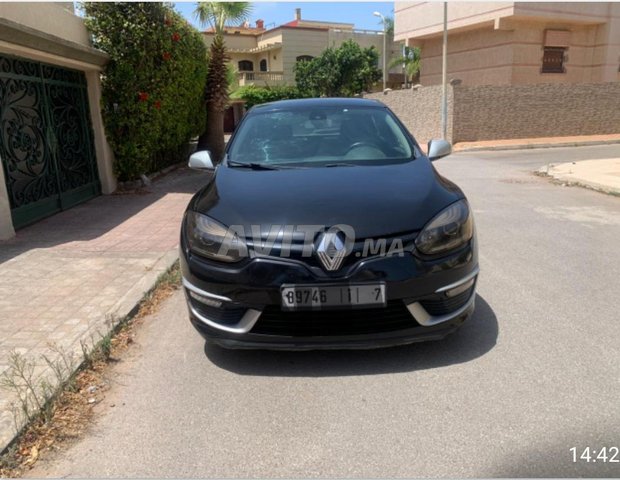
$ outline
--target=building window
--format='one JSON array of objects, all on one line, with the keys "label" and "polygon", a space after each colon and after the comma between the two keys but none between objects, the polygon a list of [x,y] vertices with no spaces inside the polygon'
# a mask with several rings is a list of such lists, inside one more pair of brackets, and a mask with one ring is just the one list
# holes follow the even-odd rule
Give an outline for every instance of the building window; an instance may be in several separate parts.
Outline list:
[{"label": "building window", "polygon": [[313,57],[309,55],[303,55],[296,57],[296,59],[297,62],[305,61],[309,61],[313,59]]},{"label": "building window", "polygon": [[247,71],[254,71],[253,62],[248,60],[243,60],[238,62],[238,69],[240,72]]},{"label": "building window", "polygon": [[266,59],[262,59],[260,62],[259,67],[261,72],[266,72],[267,70],[267,63]]},{"label": "building window", "polygon": [[544,51],[542,67],[542,73],[565,73],[564,63],[565,59],[565,47],[544,47]]}]

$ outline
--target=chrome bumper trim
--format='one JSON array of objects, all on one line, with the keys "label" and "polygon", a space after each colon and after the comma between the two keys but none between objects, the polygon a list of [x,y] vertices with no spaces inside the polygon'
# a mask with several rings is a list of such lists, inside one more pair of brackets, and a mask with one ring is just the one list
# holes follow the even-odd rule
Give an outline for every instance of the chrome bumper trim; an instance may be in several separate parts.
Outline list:
[{"label": "chrome bumper trim", "polygon": [[434,316],[429,314],[419,302],[414,302],[406,305],[406,306],[410,313],[419,324],[423,326],[431,326],[454,319],[464,313],[475,304],[475,298],[476,294],[474,290],[468,302],[460,308],[454,311],[444,315]]},{"label": "chrome bumper trim", "polygon": [[185,288],[205,297],[206,297],[221,301],[229,302],[233,301],[230,298],[210,293],[198,288],[192,284],[184,277],[182,279],[182,283]]},{"label": "chrome bumper trim", "polygon": [[[194,317],[209,326],[227,332],[240,334],[249,332],[254,326],[263,311],[252,309],[248,309],[237,323],[233,325],[223,325],[215,321],[204,316],[193,307],[191,301],[187,300],[188,306]],[[232,302],[231,298],[210,293],[203,290],[190,283],[187,279],[183,277],[182,282],[183,286],[189,290],[208,298],[225,302]]]},{"label": "chrome bumper trim", "polygon": [[435,293],[441,293],[450,290],[459,286],[465,283],[475,277],[479,274],[479,267],[477,266],[474,270],[467,275],[461,279],[451,284],[442,287],[436,290]]},{"label": "chrome bumper trim", "polygon": [[248,309],[238,323],[229,326],[218,323],[202,315],[188,301],[189,308],[193,315],[199,320],[209,326],[227,332],[240,334],[247,333],[252,329],[259,318],[262,312],[258,310]]}]

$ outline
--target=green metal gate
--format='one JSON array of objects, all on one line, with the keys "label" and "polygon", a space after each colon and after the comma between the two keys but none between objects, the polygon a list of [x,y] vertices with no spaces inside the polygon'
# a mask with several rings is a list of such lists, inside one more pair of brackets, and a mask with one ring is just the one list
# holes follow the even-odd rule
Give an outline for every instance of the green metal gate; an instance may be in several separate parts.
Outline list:
[{"label": "green metal gate", "polygon": [[86,79],[82,72],[8,56],[0,55],[0,156],[8,192],[14,227],[18,228],[92,198],[100,193],[100,185],[97,173],[88,105]]}]

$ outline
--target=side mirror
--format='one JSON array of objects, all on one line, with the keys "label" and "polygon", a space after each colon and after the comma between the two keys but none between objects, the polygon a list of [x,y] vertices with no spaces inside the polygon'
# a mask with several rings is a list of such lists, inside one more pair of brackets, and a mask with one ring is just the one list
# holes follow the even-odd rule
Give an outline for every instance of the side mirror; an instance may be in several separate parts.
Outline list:
[{"label": "side mirror", "polygon": [[443,139],[435,139],[428,142],[428,151],[427,155],[430,161],[434,161],[449,155],[452,153],[452,148],[450,142]]},{"label": "side mirror", "polygon": [[209,151],[205,150],[193,153],[190,157],[188,164],[189,168],[201,170],[214,170],[214,166]]}]

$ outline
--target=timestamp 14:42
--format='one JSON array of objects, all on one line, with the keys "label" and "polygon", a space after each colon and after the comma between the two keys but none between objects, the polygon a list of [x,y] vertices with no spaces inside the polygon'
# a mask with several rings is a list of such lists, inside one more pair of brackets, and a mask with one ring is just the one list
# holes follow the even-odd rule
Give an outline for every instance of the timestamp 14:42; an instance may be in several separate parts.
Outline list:
[{"label": "timestamp 14:42", "polygon": [[581,462],[592,463],[600,462],[603,463],[620,463],[620,449],[616,445],[611,447],[603,447],[599,450],[589,447],[582,448],[574,447],[569,449],[572,455],[572,459],[573,463]]}]

